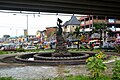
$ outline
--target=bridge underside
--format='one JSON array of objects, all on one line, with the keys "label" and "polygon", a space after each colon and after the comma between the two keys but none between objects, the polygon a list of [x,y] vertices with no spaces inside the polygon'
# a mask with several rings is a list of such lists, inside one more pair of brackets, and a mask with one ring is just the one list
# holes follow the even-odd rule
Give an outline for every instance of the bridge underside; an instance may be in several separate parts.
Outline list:
[{"label": "bridge underside", "polygon": [[79,14],[94,15],[98,15],[113,16],[120,17],[120,0],[78,0],[80,1],[76,0],[0,0],[0,9],[3,10],[10,10],[25,11],[30,11],[45,12],[61,13],[64,13]]}]

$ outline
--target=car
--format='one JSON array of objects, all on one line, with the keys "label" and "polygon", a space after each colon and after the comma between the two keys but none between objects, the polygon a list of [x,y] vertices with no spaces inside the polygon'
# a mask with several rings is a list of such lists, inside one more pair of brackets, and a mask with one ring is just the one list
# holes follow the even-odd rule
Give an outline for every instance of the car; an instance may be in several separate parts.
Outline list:
[{"label": "car", "polygon": [[0,46],[0,50],[9,51],[15,51],[16,50],[15,45],[9,44],[2,44],[4,45]]},{"label": "car", "polygon": [[33,50],[37,49],[37,47],[33,46],[28,46],[23,49],[28,50]]},{"label": "car", "polygon": [[92,48],[100,48],[100,41],[98,40],[90,40],[88,43],[88,44],[90,48],[90,44],[94,44],[94,47]]},{"label": "car", "polygon": [[100,43],[95,43],[94,46],[94,48],[100,48]]}]

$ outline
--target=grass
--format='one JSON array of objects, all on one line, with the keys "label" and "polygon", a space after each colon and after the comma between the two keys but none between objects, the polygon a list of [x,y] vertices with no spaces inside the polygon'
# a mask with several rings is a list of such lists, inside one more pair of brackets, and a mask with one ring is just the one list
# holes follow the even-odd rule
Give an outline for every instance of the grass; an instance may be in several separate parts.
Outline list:
[{"label": "grass", "polygon": [[[90,51],[92,50],[88,49],[84,48],[86,49],[69,49],[70,52],[74,52],[85,51]],[[91,51],[93,52],[98,52],[102,49],[95,49],[93,50]]]},{"label": "grass", "polygon": [[84,76],[80,75],[78,76],[69,76],[65,77],[66,79],[67,80],[89,80],[89,77],[88,76]]},{"label": "grass", "polygon": [[0,77],[0,80],[18,80],[11,77]]},{"label": "grass", "polygon": [[0,55],[5,54],[13,54],[17,52],[54,52],[54,50],[40,50],[42,49],[36,50],[27,50],[19,49],[15,51],[0,51]]},{"label": "grass", "polygon": [[62,77],[58,77],[51,79],[44,79],[47,80],[111,80],[111,78],[107,76],[103,76],[95,79],[90,77],[90,76],[79,75],[75,76],[71,75],[70,76]]},{"label": "grass", "polygon": [[[31,50],[18,49],[15,51],[10,52],[12,51],[0,51],[0,54],[8,54],[13,53],[11,54],[18,52],[54,52],[56,50],[52,49],[48,49],[42,50],[44,49]],[[92,51],[89,49],[83,48],[85,49],[71,49],[67,50],[70,52],[74,52],[87,51]],[[97,52],[101,51],[101,49],[95,49],[91,52]]]},{"label": "grass", "polygon": [[9,54],[11,52],[5,51],[0,51],[0,55],[3,54]]},{"label": "grass", "polygon": [[[94,78],[89,77],[91,76],[78,75],[77,76],[69,75],[70,76],[60,77],[52,78],[44,79],[46,78],[42,79],[36,79],[39,80],[111,80],[111,78],[107,76],[103,76],[99,78],[94,79]],[[0,80],[18,80],[11,77],[0,77]]]}]

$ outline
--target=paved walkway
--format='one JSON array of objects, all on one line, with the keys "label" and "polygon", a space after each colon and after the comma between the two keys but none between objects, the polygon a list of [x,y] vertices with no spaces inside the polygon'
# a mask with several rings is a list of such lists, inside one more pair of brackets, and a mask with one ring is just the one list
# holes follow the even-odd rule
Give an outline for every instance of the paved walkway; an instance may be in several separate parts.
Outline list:
[{"label": "paved walkway", "polygon": [[79,75],[79,74],[83,75],[87,75],[88,73],[87,69],[86,69],[85,65],[77,65],[73,66],[26,66],[12,67],[0,68],[0,76],[6,77],[10,77],[10,76],[14,78],[24,80],[24,79],[27,80],[25,79],[29,80],[45,78],[51,78],[60,76],[75,75]]},{"label": "paved walkway", "polygon": [[114,59],[106,61],[107,62],[102,62],[105,63],[111,63],[116,61],[114,60],[120,60],[120,56],[119,58]]}]

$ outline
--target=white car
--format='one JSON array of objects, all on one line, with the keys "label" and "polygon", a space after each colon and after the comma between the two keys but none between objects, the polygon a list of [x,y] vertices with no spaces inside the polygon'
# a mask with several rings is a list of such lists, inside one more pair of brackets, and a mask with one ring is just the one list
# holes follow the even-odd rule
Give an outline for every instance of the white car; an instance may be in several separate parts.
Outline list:
[{"label": "white car", "polygon": [[100,41],[98,40],[90,40],[88,43],[88,44],[90,48],[90,44],[94,44],[94,48],[100,48]]},{"label": "white car", "polygon": [[100,48],[100,43],[95,43],[94,46],[94,48]]},{"label": "white car", "polygon": [[28,46],[23,49],[29,50],[33,50],[38,48],[34,46]]}]

